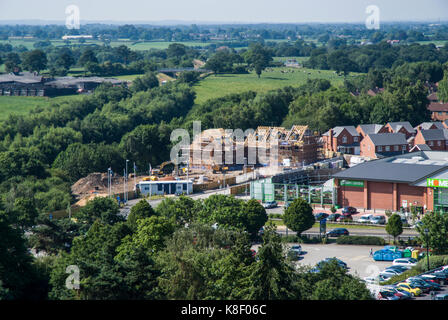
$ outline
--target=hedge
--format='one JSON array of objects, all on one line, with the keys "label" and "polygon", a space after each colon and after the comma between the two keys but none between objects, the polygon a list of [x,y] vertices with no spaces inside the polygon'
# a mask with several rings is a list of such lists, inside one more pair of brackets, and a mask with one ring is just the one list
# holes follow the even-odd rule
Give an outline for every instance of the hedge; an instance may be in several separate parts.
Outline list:
[{"label": "hedge", "polygon": [[[427,266],[427,261],[426,256],[418,261],[417,265],[401,274],[393,277],[386,281],[381,283],[381,285],[385,285],[392,284],[403,281],[410,277],[419,275],[424,272],[428,271]],[[430,270],[438,268],[442,266],[448,265],[448,255],[442,255],[438,256],[430,256]]]},{"label": "hedge", "polygon": [[336,241],[337,244],[359,245],[379,245],[377,246],[385,245],[385,241],[383,238],[374,236],[340,236]]}]

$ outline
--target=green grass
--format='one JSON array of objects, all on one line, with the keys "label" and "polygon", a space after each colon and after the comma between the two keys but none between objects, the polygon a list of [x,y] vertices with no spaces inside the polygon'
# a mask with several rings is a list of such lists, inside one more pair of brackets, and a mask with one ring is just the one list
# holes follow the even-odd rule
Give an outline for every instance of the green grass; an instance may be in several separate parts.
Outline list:
[{"label": "green grass", "polygon": [[[209,99],[221,97],[230,94],[239,93],[252,90],[258,92],[263,92],[288,86],[292,86],[297,87],[305,83],[309,79],[326,79],[331,81],[333,85],[338,86],[343,84],[344,77],[340,76],[329,70],[318,70],[302,68],[302,69],[279,67],[281,68],[270,68],[274,71],[268,72],[264,71],[259,79],[254,72],[247,74],[225,74],[211,75],[202,80],[193,87],[197,96],[195,102],[199,104],[204,102]],[[286,70],[295,72],[281,73]],[[350,75],[350,77],[357,75]]]},{"label": "green grass", "polygon": [[0,96],[0,121],[5,119],[11,114],[25,114],[35,107],[42,107],[44,108],[49,106],[53,103],[58,103],[67,100],[80,99],[83,97],[75,94],[70,96],[63,96],[51,98],[47,97],[37,97],[15,96]]}]

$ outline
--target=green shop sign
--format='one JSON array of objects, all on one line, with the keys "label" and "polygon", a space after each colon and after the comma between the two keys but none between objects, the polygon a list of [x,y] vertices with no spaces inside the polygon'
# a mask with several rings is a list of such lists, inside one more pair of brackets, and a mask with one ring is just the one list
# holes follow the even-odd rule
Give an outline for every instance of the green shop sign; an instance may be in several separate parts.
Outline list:
[{"label": "green shop sign", "polygon": [[364,187],[364,181],[348,180],[340,180],[340,186],[358,187]]},{"label": "green shop sign", "polygon": [[427,187],[433,187],[444,188],[448,188],[448,179],[435,179],[427,178]]}]

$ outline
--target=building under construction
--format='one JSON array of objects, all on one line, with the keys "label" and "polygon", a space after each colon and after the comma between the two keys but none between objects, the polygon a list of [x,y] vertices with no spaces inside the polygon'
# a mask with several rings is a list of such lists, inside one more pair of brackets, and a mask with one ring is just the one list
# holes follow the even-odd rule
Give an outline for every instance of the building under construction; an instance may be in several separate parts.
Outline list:
[{"label": "building under construction", "polygon": [[280,165],[294,167],[298,167],[318,161],[320,149],[319,137],[313,133],[307,126],[301,126],[295,125],[289,130],[282,127],[270,127],[260,126],[255,130],[243,132],[235,132],[222,129],[210,129],[202,132],[194,138],[193,142],[189,147],[189,164],[191,168],[207,170],[219,168],[223,166],[232,167],[236,167],[246,165],[261,165],[265,166],[274,165]]}]

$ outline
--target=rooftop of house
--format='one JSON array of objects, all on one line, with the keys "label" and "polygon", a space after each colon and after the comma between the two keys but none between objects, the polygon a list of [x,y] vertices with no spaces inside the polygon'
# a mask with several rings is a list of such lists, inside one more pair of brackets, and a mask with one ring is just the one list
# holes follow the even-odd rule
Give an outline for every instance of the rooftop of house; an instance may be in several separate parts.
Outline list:
[{"label": "rooftop of house", "polygon": [[422,123],[413,129],[421,128],[421,130],[427,130],[431,128],[434,124],[437,128],[438,129],[445,129],[445,128],[442,122],[424,122]]},{"label": "rooftop of house", "polygon": [[415,130],[410,123],[411,122],[405,121],[401,121],[403,122],[390,122],[387,124],[391,127],[394,132],[398,132],[403,126],[409,133],[415,133]]},{"label": "rooftop of house", "polygon": [[434,112],[448,112],[448,103],[445,103],[433,102],[429,104],[428,109],[429,111]]},{"label": "rooftop of house", "polygon": [[383,128],[383,125],[379,124],[362,124],[358,126],[364,133],[368,135],[369,134],[374,134],[378,133],[381,128]]},{"label": "rooftop of house", "polygon": [[[355,137],[359,137],[361,135],[355,130],[357,129],[353,126],[337,126],[332,129],[333,131],[333,135],[334,137],[338,137],[344,130],[345,128],[349,133],[349,134]],[[329,136],[329,131],[328,131],[323,134],[325,136]]]},{"label": "rooftop of house", "polygon": [[368,136],[371,140],[375,146],[381,146],[400,145],[406,145],[407,143],[405,135],[401,133],[380,133],[378,134],[369,134]]},{"label": "rooftop of house", "polygon": [[446,140],[448,137],[448,130],[446,129],[431,129],[429,130],[422,130],[420,131],[425,141],[432,140]]}]

